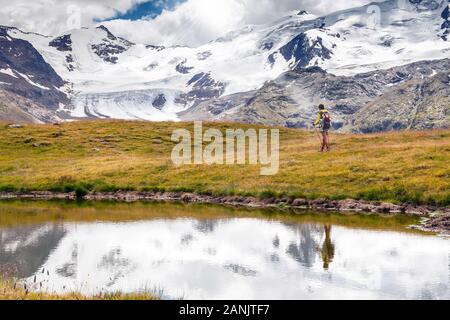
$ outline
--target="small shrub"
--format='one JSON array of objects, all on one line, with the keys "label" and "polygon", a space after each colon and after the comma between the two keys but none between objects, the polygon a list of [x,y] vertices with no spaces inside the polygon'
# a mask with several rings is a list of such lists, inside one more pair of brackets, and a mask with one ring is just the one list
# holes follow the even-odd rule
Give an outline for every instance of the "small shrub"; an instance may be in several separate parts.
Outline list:
[{"label": "small shrub", "polygon": [[88,190],[85,188],[81,186],[77,186],[79,187],[76,187],[75,192],[77,200],[78,199],[82,199],[88,194]]},{"label": "small shrub", "polygon": [[17,190],[17,188],[12,185],[0,185],[0,192],[16,192]]}]

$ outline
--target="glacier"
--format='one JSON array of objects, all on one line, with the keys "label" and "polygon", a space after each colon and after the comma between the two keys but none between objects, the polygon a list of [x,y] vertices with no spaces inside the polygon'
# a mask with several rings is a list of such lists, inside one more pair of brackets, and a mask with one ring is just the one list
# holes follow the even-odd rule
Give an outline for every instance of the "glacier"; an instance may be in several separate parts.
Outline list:
[{"label": "glacier", "polygon": [[[448,9],[448,1],[405,1],[389,0],[383,2],[341,11],[322,17],[318,17],[302,11],[263,25],[250,25],[229,33],[214,41],[195,48],[184,46],[166,47],[148,44],[136,44],[114,35],[107,29],[107,23],[95,27],[72,30],[56,37],[23,32],[12,28],[8,30],[8,36],[29,41],[66,82],[64,90],[72,103],[62,108],[72,119],[93,118],[137,119],[155,121],[169,120],[178,121],[180,112],[185,113],[205,100],[259,89],[267,82],[275,79],[285,72],[297,68],[319,67],[331,74],[339,76],[350,76],[381,69],[386,69],[419,61],[444,59],[450,57],[450,43],[442,35],[443,11]],[[201,74],[208,75],[207,85],[213,84],[218,90],[193,88],[193,80]]]}]

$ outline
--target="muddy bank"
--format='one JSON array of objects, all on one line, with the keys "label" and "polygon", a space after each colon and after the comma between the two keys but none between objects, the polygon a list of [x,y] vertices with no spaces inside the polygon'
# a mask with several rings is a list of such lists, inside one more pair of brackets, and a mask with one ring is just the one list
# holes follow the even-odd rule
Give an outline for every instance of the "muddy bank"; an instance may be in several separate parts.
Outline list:
[{"label": "muddy bank", "polygon": [[445,212],[447,213],[440,214],[432,218],[427,219],[419,229],[440,233],[444,233],[448,235],[450,235],[450,212]]},{"label": "muddy bank", "polygon": [[[254,197],[228,196],[220,196],[202,195],[190,193],[160,192],[146,192],[124,191],[120,192],[89,193],[82,197],[82,200],[93,201],[122,201],[126,202],[143,201],[160,201],[226,205],[231,206],[237,206],[253,208],[268,208],[287,207],[292,209],[326,211],[335,212],[349,212],[372,214],[402,214],[420,216],[424,218],[423,225],[417,228],[424,230],[443,233],[450,234],[450,207],[441,208],[432,206],[422,205],[402,204],[398,205],[389,203],[375,202],[348,199],[346,200],[330,200],[320,199],[314,200],[283,198],[273,198],[261,199]],[[39,192],[0,192],[0,199],[20,199],[43,200],[77,200],[77,195],[73,193]]]}]

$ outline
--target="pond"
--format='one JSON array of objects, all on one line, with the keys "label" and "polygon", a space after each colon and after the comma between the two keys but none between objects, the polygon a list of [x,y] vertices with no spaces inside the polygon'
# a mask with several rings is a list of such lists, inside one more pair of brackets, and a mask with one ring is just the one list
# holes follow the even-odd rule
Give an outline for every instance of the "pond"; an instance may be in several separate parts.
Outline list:
[{"label": "pond", "polygon": [[88,295],[104,292],[122,292],[151,291],[167,299],[450,299],[450,239],[409,230],[407,226],[418,222],[412,218],[351,215],[346,216],[320,213],[300,213],[234,209],[212,206],[143,203],[131,204],[106,203],[86,204],[42,202],[0,202],[0,270],[12,270],[15,275],[34,289],[60,293],[77,291]]}]

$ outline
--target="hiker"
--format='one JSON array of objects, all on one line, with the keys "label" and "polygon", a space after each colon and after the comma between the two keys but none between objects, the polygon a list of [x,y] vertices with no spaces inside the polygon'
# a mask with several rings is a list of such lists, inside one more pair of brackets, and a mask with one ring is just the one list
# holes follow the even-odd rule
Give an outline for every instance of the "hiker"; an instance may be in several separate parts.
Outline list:
[{"label": "hiker", "polygon": [[329,112],[322,103],[319,106],[319,111],[317,115],[317,118],[313,125],[316,129],[318,125],[319,126],[322,136],[322,145],[320,151],[321,152],[325,151],[325,147],[329,152],[330,150],[329,131],[331,128],[331,117]]}]

